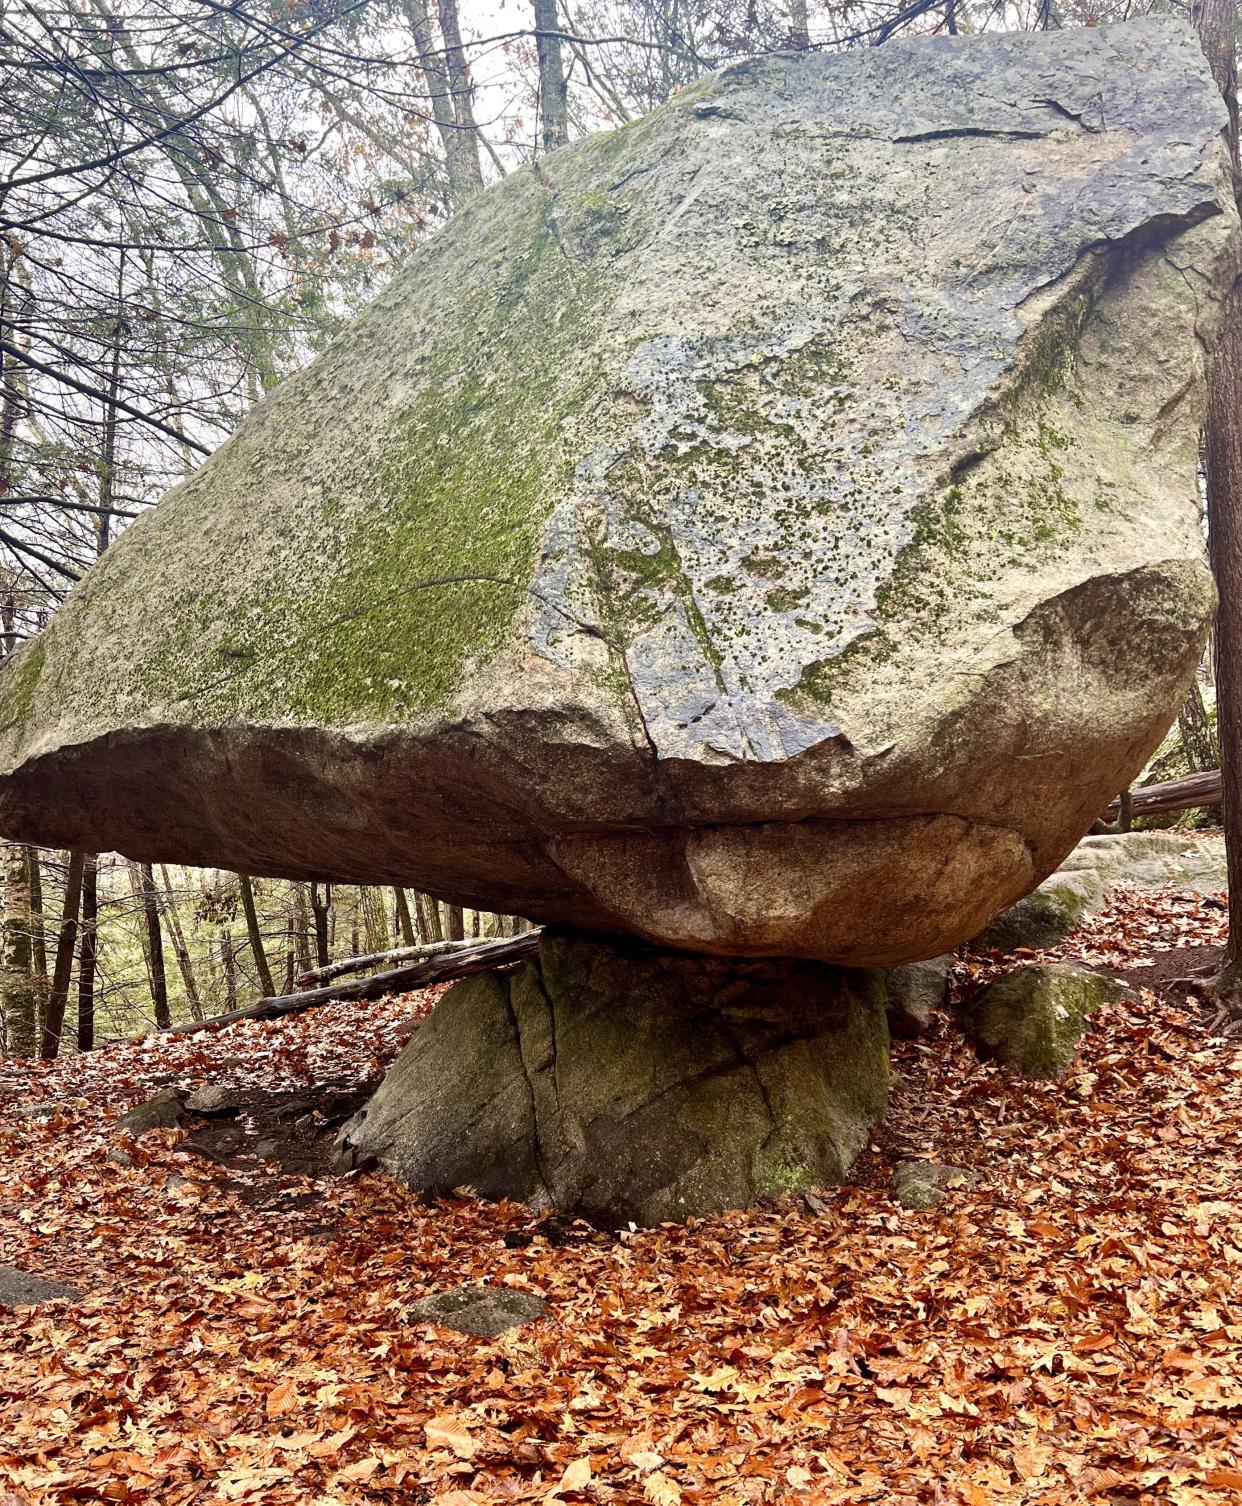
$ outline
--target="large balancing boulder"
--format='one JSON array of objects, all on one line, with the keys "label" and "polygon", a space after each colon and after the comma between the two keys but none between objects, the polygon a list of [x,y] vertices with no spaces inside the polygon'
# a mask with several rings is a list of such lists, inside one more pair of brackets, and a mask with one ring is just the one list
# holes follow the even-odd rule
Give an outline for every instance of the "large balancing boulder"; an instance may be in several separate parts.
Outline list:
[{"label": "large balancing boulder", "polygon": [[640,942],[544,932],[537,958],[507,975],[488,974],[454,984],[407,1047],[369,1104],[345,1126],[337,1145],[346,1164],[377,1163],[416,1187],[447,1189],[467,1185],[484,1194],[573,1210],[614,1223],[678,1220],[841,1181],[884,1109],[889,1077],[882,974],[801,961],[727,959],[658,950]]},{"label": "large balancing boulder", "polygon": [[724,69],[643,120],[514,173],[452,219],[317,361],[259,405],[224,447],[108,551],[42,636],[8,663],[0,690],[0,829],[13,838],[298,877],[412,883],[455,901],[696,950],[884,965],[941,955],[1048,875],[1161,738],[1197,662],[1213,601],[1196,506],[1197,441],[1207,358],[1239,253],[1220,102],[1190,27],[1148,20],[1075,32],[898,42],[841,56],[777,55]]}]

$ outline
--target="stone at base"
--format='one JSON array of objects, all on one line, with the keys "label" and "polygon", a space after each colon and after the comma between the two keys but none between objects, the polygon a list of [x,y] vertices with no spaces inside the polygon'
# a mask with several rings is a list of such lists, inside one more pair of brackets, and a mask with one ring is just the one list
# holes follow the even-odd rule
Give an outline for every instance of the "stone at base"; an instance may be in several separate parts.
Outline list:
[{"label": "stone at base", "polygon": [[975,998],[968,1017],[974,1039],[1006,1065],[1028,1076],[1050,1080],[1061,1078],[1071,1065],[1092,1013],[1103,1004],[1129,995],[1129,990],[1111,978],[1071,964],[1040,964],[1018,968],[989,983]]},{"label": "stone at base", "polygon": [[364,1110],[346,1124],[337,1146],[356,1164],[374,1162],[416,1187],[445,1189],[468,1184],[481,1194],[573,1210],[608,1222],[652,1224],[747,1205],[757,1198],[840,1182],[884,1110],[889,1070],[882,975],[809,963],[710,958],[568,933],[545,933],[538,957],[508,975],[491,974],[460,981],[445,995]]},{"label": "stone at base", "polygon": [[449,1291],[432,1294],[417,1301],[407,1314],[408,1320],[433,1323],[476,1337],[493,1338],[512,1328],[522,1326],[545,1316],[548,1310],[545,1301],[531,1293],[503,1286],[462,1286]]},{"label": "stone at base", "polygon": [[0,1265],[0,1308],[13,1308],[38,1304],[43,1302],[78,1297],[77,1291],[66,1284],[37,1277],[14,1267]]},{"label": "stone at base", "polygon": [[957,1189],[969,1190],[979,1183],[979,1175],[961,1166],[918,1161],[905,1161],[898,1166],[892,1177],[893,1198],[904,1207],[916,1210],[927,1210],[937,1207],[944,1201],[946,1190]]}]

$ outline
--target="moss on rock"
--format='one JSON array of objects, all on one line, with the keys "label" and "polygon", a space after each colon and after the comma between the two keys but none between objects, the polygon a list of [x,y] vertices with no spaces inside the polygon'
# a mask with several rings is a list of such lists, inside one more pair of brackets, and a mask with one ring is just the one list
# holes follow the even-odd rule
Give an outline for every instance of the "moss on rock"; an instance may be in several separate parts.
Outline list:
[{"label": "moss on rock", "polygon": [[1045,964],[1017,968],[983,988],[971,1004],[969,1016],[973,1038],[1007,1065],[1028,1076],[1045,1079],[1059,1079],[1068,1070],[1093,1012],[1104,1003],[1127,996],[1128,990],[1114,980],[1080,967],[1066,964]]}]

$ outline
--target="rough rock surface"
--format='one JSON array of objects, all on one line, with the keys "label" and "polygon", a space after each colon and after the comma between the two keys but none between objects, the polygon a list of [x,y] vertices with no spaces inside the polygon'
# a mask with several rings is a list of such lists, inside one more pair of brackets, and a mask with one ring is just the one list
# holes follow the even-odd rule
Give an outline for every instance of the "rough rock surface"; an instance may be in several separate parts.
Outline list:
[{"label": "rough rock surface", "polygon": [[465,1286],[417,1300],[406,1315],[410,1321],[435,1323],[473,1336],[493,1338],[512,1328],[524,1325],[543,1317],[548,1311],[546,1303],[534,1294],[503,1286]]},{"label": "rough rock surface", "polygon": [[892,1177],[893,1196],[898,1203],[907,1208],[927,1211],[943,1202],[947,1190],[959,1188],[970,1189],[980,1181],[978,1174],[960,1166],[919,1161],[906,1161],[899,1164]]},{"label": "rough rock surface", "polygon": [[884,980],[888,1023],[891,1035],[917,1036],[926,1032],[930,1026],[932,1010],[944,1003],[948,993],[950,971],[954,960],[951,953],[922,962],[910,964],[886,970]]},{"label": "rough rock surface", "polygon": [[976,949],[1010,951],[1019,946],[1037,949],[1057,945],[1085,918],[1104,906],[1111,892],[1122,887],[1147,888],[1168,886],[1185,893],[1206,894],[1228,888],[1223,836],[1188,837],[1167,831],[1102,834],[1085,838],[1035,891],[993,919],[973,943]]},{"label": "rough rock surface", "polygon": [[140,1136],[159,1128],[181,1128],[189,1121],[184,1095],[177,1089],[165,1089],[151,1098],[133,1106],[117,1120],[116,1129]]},{"label": "rough rock surface", "polygon": [[546,933],[537,959],[509,973],[461,980],[444,996],[369,1102],[343,1129],[340,1147],[360,1165],[373,1160],[416,1187],[471,1186],[486,1196],[509,1196],[614,1221],[649,1224],[746,1205],[757,1197],[839,1182],[884,1111],[889,1068],[881,977],[817,964],[724,960]]},{"label": "rough rock surface", "polygon": [[1204,365],[1238,253],[1219,101],[1191,28],[1169,19],[1077,31],[911,41],[841,55],[778,55],[728,67],[646,118],[507,177],[416,252],[385,293],[311,367],[262,402],[218,453],[112,547],[42,636],[7,663],[0,692],[0,827],[13,838],[292,876],[412,883],[454,900],[698,950],[881,965],[936,955],[967,938],[1052,869],[1159,740],[1196,664],[1213,599],[1198,522],[1195,479]]},{"label": "rough rock surface", "polygon": [[1017,968],[984,987],[974,999],[968,1017],[973,1038],[1005,1064],[1029,1076],[1044,1079],[1059,1079],[1070,1066],[1091,1014],[1104,1002],[1126,996],[1129,990],[1115,980],[1071,964],[1043,964]]},{"label": "rough rock surface", "polygon": [[78,1297],[77,1291],[68,1285],[34,1276],[15,1267],[0,1265],[0,1308],[10,1308],[37,1304],[41,1302]]}]

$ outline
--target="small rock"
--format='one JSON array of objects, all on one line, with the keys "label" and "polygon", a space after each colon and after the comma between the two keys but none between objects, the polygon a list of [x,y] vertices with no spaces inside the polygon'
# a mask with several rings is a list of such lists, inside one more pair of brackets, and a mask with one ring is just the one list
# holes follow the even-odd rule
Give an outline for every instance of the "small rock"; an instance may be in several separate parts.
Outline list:
[{"label": "small rock", "polygon": [[80,1294],[73,1288],[60,1282],[50,1281],[28,1274],[15,1267],[0,1265],[0,1307],[20,1307],[63,1298],[75,1298]]},{"label": "small rock", "polygon": [[42,1120],[52,1117],[56,1110],[56,1104],[45,1104],[20,1105],[11,1110],[13,1117],[37,1120]]},{"label": "small rock", "polygon": [[223,1070],[229,1070],[238,1068],[246,1065],[245,1061],[241,1056],[231,1055],[221,1059],[218,1065]]},{"label": "small rock", "polygon": [[504,1286],[466,1286],[421,1298],[407,1313],[407,1320],[435,1323],[463,1333],[486,1338],[495,1337],[509,1329],[527,1324],[545,1316],[548,1310],[545,1302],[534,1294]]},{"label": "small rock", "polygon": [[152,1098],[133,1107],[117,1121],[116,1129],[125,1130],[135,1135],[143,1135],[157,1128],[180,1127],[186,1123],[185,1101],[180,1091],[172,1088],[164,1090]]},{"label": "small rock", "polygon": [[266,1137],[258,1140],[254,1148],[254,1154],[261,1159],[272,1161],[279,1161],[282,1156],[282,1143],[274,1138]]},{"label": "small rock", "polygon": [[936,1207],[943,1201],[946,1190],[953,1188],[969,1189],[977,1185],[980,1179],[978,1174],[960,1166],[920,1161],[905,1161],[898,1166],[892,1177],[893,1196],[897,1202],[906,1208],[924,1210]]},{"label": "small rock", "polygon": [[946,954],[926,961],[892,968],[885,971],[886,1006],[890,1031],[896,1035],[907,1037],[922,1035],[929,1029],[932,1010],[944,1004],[948,991],[949,973],[954,960],[953,954]]},{"label": "small rock", "polygon": [[185,1107],[194,1113],[209,1116],[237,1113],[241,1106],[237,1100],[238,1096],[237,1091],[218,1084],[209,1084],[196,1090],[185,1099]]},{"label": "small rock", "polygon": [[1105,976],[1071,964],[1043,964],[1020,967],[998,978],[978,993],[970,1009],[969,1022],[974,1038],[1002,1062],[1031,1077],[1050,1080],[1062,1077],[1073,1059],[1091,1014],[1103,1003],[1131,995],[1129,989]]},{"label": "small rock", "polygon": [[118,1147],[114,1147],[107,1152],[106,1161],[132,1168],[135,1164],[134,1159],[125,1151]]}]

